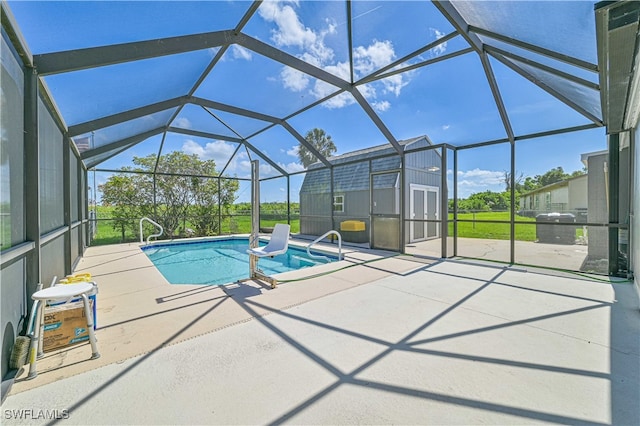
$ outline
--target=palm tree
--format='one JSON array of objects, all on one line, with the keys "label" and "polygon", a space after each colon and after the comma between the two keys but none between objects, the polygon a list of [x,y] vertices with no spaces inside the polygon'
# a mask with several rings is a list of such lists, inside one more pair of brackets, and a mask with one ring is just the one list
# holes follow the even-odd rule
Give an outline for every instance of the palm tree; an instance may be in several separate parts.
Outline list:
[{"label": "palm tree", "polygon": [[[305,134],[305,140],[317,150],[321,154],[325,157],[328,157],[335,153],[337,149],[330,136],[323,129],[315,128]],[[299,158],[305,168],[318,160],[314,154],[307,148],[301,144],[298,151]]]}]

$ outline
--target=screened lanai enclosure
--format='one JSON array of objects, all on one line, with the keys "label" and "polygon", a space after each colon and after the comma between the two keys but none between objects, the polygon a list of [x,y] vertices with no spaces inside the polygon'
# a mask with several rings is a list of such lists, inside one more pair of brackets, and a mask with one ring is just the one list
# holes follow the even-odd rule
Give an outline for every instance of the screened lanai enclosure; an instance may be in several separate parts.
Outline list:
[{"label": "screened lanai enclosure", "polygon": [[[10,348],[27,315],[36,285],[71,273],[89,245],[138,241],[139,220],[145,216],[163,225],[166,239],[250,232],[250,209],[260,209],[260,229],[266,233],[277,223],[290,223],[296,238],[313,239],[331,229],[343,232],[347,244],[436,258],[459,257],[628,277],[638,262],[638,171],[637,129],[639,106],[639,2],[541,1],[372,1],[30,2],[2,0],[2,100],[1,191],[3,378]],[[259,160],[260,204],[251,205],[251,161]]]}]

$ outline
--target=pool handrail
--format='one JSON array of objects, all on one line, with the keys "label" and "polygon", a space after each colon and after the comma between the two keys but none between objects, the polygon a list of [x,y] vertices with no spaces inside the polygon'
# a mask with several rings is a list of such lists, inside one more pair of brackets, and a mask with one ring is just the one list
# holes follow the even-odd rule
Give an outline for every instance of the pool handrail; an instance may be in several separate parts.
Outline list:
[{"label": "pool handrail", "polygon": [[330,230],[312,242],[307,246],[307,255],[311,258],[317,259],[322,258],[329,260],[329,257],[320,255],[314,255],[310,253],[311,246],[320,241],[329,235],[334,234],[332,235],[337,235],[338,239],[338,261],[342,260],[341,248],[342,242],[341,234],[337,231],[333,230]]},{"label": "pool handrail", "polygon": [[146,244],[149,244],[149,240],[153,237],[158,237],[162,235],[164,231],[162,226],[148,217],[144,217],[140,219],[140,244],[144,243],[143,236],[143,223],[145,220],[156,226],[159,230],[160,232],[156,234],[152,234],[147,237]]}]

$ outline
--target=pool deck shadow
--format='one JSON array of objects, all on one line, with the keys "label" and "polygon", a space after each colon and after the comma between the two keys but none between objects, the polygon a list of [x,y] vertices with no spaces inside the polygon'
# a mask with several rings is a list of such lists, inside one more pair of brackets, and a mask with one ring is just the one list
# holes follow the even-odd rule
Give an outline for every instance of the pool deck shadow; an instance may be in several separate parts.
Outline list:
[{"label": "pool deck shadow", "polygon": [[[251,280],[219,286],[187,285],[171,285],[153,265],[137,243],[89,247],[75,269],[75,273],[91,272],[93,280],[98,283],[96,336],[101,357],[90,361],[91,350],[88,343],[46,353],[37,362],[38,377],[27,381],[28,364],[16,378],[10,394],[15,394],[110,364],[116,363],[243,322],[359,285],[396,273],[402,274],[425,265],[416,262],[394,258],[395,253],[368,250],[364,252],[343,247],[344,261],[275,275],[282,283],[275,289],[260,281]],[[249,312],[230,300],[259,299],[264,308]],[[367,267],[367,274],[348,268],[326,275],[333,270],[376,260],[375,270],[370,263],[359,267]],[[337,246],[318,244],[324,250],[337,252]],[[308,279],[310,272],[321,276]]]},{"label": "pool deck shadow", "polygon": [[[33,380],[16,382],[2,409],[10,413],[36,409],[67,410],[66,424],[539,424],[640,424],[640,351],[638,302],[633,284],[597,277],[560,275],[528,269],[355,250],[346,253],[346,261],[314,270],[314,278],[300,279],[301,270],[281,277],[277,288],[252,280],[215,287],[169,284],[136,253],[137,246],[91,248],[77,270],[92,272],[101,289],[98,295],[98,345],[103,357],[90,361],[88,344],[48,355],[38,363],[40,375]],[[48,419],[6,420],[7,424],[56,424]],[[328,268],[339,269],[326,275]]]}]

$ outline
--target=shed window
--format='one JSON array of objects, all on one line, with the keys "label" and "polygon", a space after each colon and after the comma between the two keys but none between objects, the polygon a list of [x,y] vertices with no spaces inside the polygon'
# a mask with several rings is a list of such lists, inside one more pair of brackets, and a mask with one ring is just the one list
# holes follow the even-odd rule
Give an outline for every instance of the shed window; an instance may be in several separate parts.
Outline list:
[{"label": "shed window", "polygon": [[344,195],[336,195],[335,197],[334,195],[333,210],[335,212],[344,212]]}]

